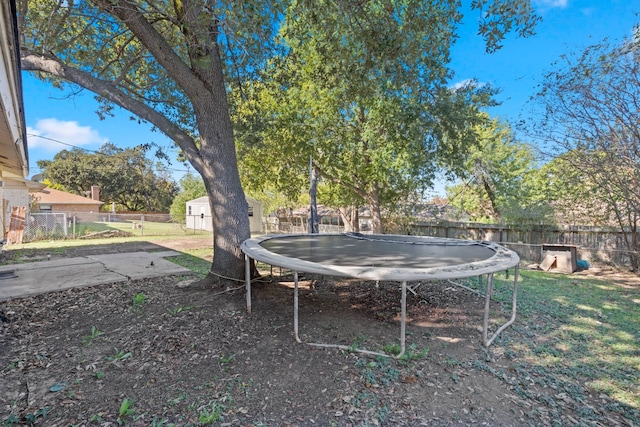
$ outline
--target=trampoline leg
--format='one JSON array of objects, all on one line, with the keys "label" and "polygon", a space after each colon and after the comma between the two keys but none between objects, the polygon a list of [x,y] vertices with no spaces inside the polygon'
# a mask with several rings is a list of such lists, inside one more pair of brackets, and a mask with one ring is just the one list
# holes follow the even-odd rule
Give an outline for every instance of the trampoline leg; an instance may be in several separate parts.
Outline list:
[{"label": "trampoline leg", "polygon": [[490,308],[490,303],[493,285],[493,273],[489,273],[487,279],[487,285],[485,291],[485,306],[483,320],[483,341],[484,345],[488,347],[488,343],[487,339],[488,333],[488,320]]},{"label": "trampoline leg", "polygon": [[298,273],[296,270],[294,273],[294,332],[295,338],[298,343],[302,343],[299,337],[298,318],[298,308],[299,304],[298,293]]},{"label": "trampoline leg", "polygon": [[493,273],[488,274],[487,283],[485,302],[485,308],[483,324],[483,343],[485,347],[489,347],[498,335],[515,321],[517,308],[517,284],[519,273],[519,266],[516,264],[514,271],[514,279],[512,303],[512,311],[510,319],[496,330],[490,338],[488,338],[488,321],[491,295],[493,291]]},{"label": "trampoline leg", "polygon": [[245,255],[245,274],[246,290],[246,294],[247,310],[248,314],[251,314],[251,288],[250,265],[250,260],[249,256]]},{"label": "trampoline leg", "polygon": [[406,306],[407,286],[407,282],[403,280],[402,284],[401,301],[401,334],[400,338],[401,346],[401,350],[399,354],[393,357],[397,358],[401,358],[405,352],[406,340]]},{"label": "trampoline leg", "polygon": [[[406,295],[407,286],[405,280],[402,284],[401,315],[401,334],[400,338],[401,344],[401,350],[399,354],[394,356],[388,354],[361,349],[339,344],[333,344],[306,342],[303,344],[323,348],[336,348],[351,352],[357,352],[365,354],[394,358],[399,359],[405,354],[406,340]],[[294,332],[295,338],[298,343],[303,343],[299,336],[299,291],[298,293],[299,285],[298,272],[294,272]]]}]

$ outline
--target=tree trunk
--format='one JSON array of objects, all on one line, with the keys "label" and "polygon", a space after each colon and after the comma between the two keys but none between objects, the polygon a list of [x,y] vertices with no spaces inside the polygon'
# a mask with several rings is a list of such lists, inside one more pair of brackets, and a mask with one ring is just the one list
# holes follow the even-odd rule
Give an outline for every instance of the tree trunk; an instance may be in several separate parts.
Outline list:
[{"label": "tree trunk", "polygon": [[377,183],[375,183],[372,191],[368,193],[367,201],[369,205],[371,213],[371,220],[372,232],[375,234],[382,234],[383,232],[380,203],[379,198],[379,194],[378,187]]},{"label": "tree trunk", "polygon": [[316,234],[319,232],[318,227],[317,199],[317,185],[318,175],[316,170],[311,164],[310,169],[310,188],[309,192],[310,198],[310,207],[308,223],[308,232],[311,234]]},{"label": "tree trunk", "polygon": [[358,207],[354,205],[351,209],[351,216],[352,228],[354,232],[360,232],[359,220],[359,216]]},{"label": "tree trunk", "polygon": [[232,125],[229,113],[228,103],[222,73],[222,66],[219,55],[212,55],[215,65],[209,70],[212,74],[210,88],[211,96],[203,99],[199,97],[192,100],[196,116],[200,138],[199,162],[193,161],[194,166],[203,165],[197,170],[203,178],[209,199],[213,224],[213,261],[211,269],[205,281],[212,282],[219,280],[228,284],[232,279],[236,281],[244,276],[244,256],[240,248],[241,243],[250,237],[250,229],[247,203],[240,179]]},{"label": "tree trunk", "polygon": [[358,212],[358,208],[355,205],[348,208],[339,208],[339,213],[343,223],[345,227],[344,232],[360,232]]},{"label": "tree trunk", "polygon": [[350,211],[342,207],[340,207],[339,209],[338,207],[338,212],[342,221],[344,225],[344,230],[345,232],[349,232],[354,231],[352,221],[351,223]]}]

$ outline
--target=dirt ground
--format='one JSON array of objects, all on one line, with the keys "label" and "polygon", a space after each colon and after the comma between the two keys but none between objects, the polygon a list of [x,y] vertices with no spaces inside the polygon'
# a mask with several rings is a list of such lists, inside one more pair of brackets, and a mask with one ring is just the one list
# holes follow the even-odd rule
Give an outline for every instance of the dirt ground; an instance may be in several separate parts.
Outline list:
[{"label": "dirt ground", "polygon": [[[510,372],[515,362],[501,352],[499,343],[485,350],[480,341],[484,297],[444,282],[421,287],[408,297],[407,358],[397,360],[296,343],[293,333],[293,292],[289,277],[277,282],[262,281],[253,285],[252,314],[247,314],[245,296],[241,284],[233,291],[197,286],[195,278],[174,276],[78,289],[0,303],[0,422],[5,425],[88,426],[130,425],[135,426],[201,425],[246,426],[365,426],[387,425],[466,426],[572,425],[580,416],[567,409],[561,419],[548,419],[536,401],[526,399],[494,372]],[[398,284],[331,280],[308,276],[301,278],[300,303],[300,337],[307,342],[333,343],[393,352],[399,341],[399,288]],[[83,248],[56,256],[69,256],[109,251],[156,250],[156,245],[135,244]],[[161,242],[163,246],[179,250],[178,243]],[[628,425],[623,419],[611,418],[611,422]],[[518,334],[512,328],[504,334]]]}]

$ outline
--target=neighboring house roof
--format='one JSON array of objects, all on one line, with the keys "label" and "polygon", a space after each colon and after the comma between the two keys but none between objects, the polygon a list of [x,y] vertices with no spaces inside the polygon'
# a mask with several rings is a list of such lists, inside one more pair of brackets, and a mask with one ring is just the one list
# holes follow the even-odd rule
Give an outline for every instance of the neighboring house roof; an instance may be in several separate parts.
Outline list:
[{"label": "neighboring house roof", "polygon": [[42,204],[54,204],[59,205],[64,204],[75,205],[82,204],[100,205],[105,204],[98,200],[94,200],[90,198],[77,195],[54,189],[50,188],[46,188],[38,192],[32,193],[37,203]]},{"label": "neighboring house roof", "polygon": [[28,175],[28,157],[20,65],[19,54],[18,34],[15,11],[15,0],[0,2],[0,179],[5,176],[24,178]]}]

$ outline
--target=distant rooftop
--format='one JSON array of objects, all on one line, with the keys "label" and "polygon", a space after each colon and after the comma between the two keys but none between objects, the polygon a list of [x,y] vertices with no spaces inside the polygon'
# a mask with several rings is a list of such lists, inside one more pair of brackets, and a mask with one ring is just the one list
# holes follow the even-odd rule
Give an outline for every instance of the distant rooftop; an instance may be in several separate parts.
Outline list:
[{"label": "distant rooftop", "polygon": [[89,198],[50,188],[47,187],[41,191],[33,193],[34,197],[36,198],[38,203],[45,204],[83,204],[100,205],[104,204],[103,202]]}]

